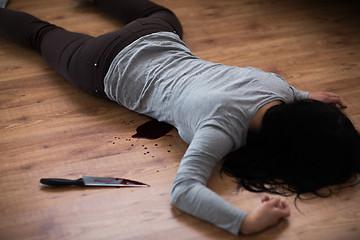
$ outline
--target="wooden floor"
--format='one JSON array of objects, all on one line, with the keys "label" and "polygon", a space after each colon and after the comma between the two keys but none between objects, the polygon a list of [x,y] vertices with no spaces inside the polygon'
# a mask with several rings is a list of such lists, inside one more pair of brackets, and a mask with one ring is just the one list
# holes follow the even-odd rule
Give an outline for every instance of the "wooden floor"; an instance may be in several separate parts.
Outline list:
[{"label": "wooden floor", "polygon": [[[131,139],[137,127],[150,119],[129,111],[113,103],[86,95],[74,88],[51,70],[37,53],[14,44],[0,36],[0,240],[32,239],[36,240],[147,239],[236,239],[232,235],[207,223],[183,213],[170,205],[170,189],[181,158],[187,147],[174,129],[169,135],[156,140]],[[349,107],[345,111],[360,130],[360,6],[350,1],[274,0],[155,0],[157,2],[173,9],[183,23],[185,32],[184,39],[192,51],[201,58],[230,65],[251,66],[278,73],[298,89],[310,91],[326,90],[340,94]],[[287,199],[292,209],[292,216],[275,227],[256,235],[239,237],[240,239],[341,240],[360,240],[360,185],[326,199],[317,199],[297,202],[298,210],[294,207],[292,196]],[[30,1],[12,0],[7,8],[26,11],[36,16],[71,30],[94,35],[99,35],[123,26],[93,6],[68,0],[34,0]],[[135,179],[150,184],[151,188],[49,188],[40,185],[39,180],[44,177],[78,178],[83,175],[123,177]],[[215,173],[209,185],[215,191],[237,207],[248,211],[260,201],[262,194],[252,194],[245,191],[237,192],[231,179]]]}]

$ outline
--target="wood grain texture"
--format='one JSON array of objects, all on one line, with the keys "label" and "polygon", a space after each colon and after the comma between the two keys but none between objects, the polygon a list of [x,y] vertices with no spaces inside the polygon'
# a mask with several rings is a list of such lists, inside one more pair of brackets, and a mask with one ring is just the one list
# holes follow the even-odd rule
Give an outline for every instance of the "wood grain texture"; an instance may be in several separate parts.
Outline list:
[{"label": "wood grain texture", "polygon": [[[232,235],[207,223],[183,213],[170,205],[170,189],[181,158],[187,147],[174,129],[168,136],[155,140],[131,139],[137,127],[150,119],[132,112],[116,104],[89,96],[74,88],[50,69],[36,52],[17,45],[0,36],[0,239],[8,240],[25,239],[67,239],[158,239],[236,239]],[[308,91],[326,90],[340,94],[348,107],[345,111],[359,130],[360,126],[360,29],[359,4],[351,1],[271,0],[267,1],[255,0],[155,0],[174,10],[183,24],[185,33],[184,40],[192,51],[201,58],[230,65],[251,66],[278,73],[296,88]],[[292,209],[292,216],[275,227],[256,235],[239,237],[240,239],[263,240],[283,239],[302,240],[308,239],[345,240],[360,240],[360,186],[345,190],[327,199],[317,199],[297,202],[298,211],[293,204],[293,196],[287,199]],[[77,31],[93,35],[99,35],[119,28],[123,25],[90,4],[84,4],[69,0],[36,0],[28,1],[12,0],[7,8],[25,11],[72,31]],[[49,188],[40,185],[39,180],[44,177],[78,178],[83,175],[108,176],[131,178],[151,184],[151,188]],[[208,186],[238,208],[249,210],[259,202],[262,196],[244,191],[237,193],[232,180],[215,172]]]}]

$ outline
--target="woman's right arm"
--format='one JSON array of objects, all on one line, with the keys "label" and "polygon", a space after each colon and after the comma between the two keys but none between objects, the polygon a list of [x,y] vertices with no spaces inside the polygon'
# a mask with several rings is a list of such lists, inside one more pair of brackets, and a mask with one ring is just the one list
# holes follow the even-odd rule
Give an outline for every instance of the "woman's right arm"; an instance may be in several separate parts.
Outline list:
[{"label": "woman's right arm", "polygon": [[341,108],[345,108],[347,107],[341,100],[339,95],[329,92],[310,92],[308,96],[308,99],[311,99],[319,101],[337,106],[337,105],[341,107]]}]

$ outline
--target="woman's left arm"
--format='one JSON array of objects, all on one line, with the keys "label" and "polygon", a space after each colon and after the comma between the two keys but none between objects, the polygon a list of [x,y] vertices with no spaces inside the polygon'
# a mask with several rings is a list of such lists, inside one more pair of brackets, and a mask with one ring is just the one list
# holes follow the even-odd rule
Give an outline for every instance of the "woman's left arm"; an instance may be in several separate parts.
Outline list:
[{"label": "woman's left arm", "polygon": [[329,92],[310,92],[308,96],[308,100],[309,99],[320,101],[325,103],[330,104],[337,106],[338,106],[341,108],[345,108],[348,106],[344,104],[340,98],[340,96],[336,94]]},{"label": "woman's left arm", "polygon": [[274,199],[265,196],[262,201],[255,209],[248,214],[240,209],[235,207],[207,187],[206,184],[215,166],[222,157],[231,150],[232,142],[223,132],[216,128],[210,128],[209,131],[202,129],[195,135],[194,139],[181,162],[176,178],[175,178],[171,196],[173,205],[183,211],[213,224],[230,232],[235,235],[256,233],[276,224],[282,219],[290,216],[290,208],[286,203],[278,198]]},{"label": "woman's left arm", "polygon": [[247,213],[236,208],[224,199],[208,188],[206,185],[216,164],[232,149],[233,143],[222,131],[214,127],[204,127],[197,131],[193,139],[182,160],[173,184],[171,196],[172,204],[176,207],[187,213],[211,223],[230,232],[235,235],[238,235],[241,224]]}]

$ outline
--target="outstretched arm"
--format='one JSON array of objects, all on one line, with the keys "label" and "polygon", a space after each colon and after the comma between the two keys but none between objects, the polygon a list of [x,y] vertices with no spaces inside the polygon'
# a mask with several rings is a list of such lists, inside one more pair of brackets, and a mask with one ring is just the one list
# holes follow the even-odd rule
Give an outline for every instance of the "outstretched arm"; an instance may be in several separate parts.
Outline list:
[{"label": "outstretched arm", "polygon": [[203,128],[195,135],[194,139],[181,162],[172,190],[172,203],[178,208],[186,212],[211,223],[236,235],[241,234],[249,234],[261,231],[276,224],[282,219],[290,215],[290,209],[286,203],[277,198],[264,197],[261,204],[248,214],[241,210],[236,208],[208,188],[207,189],[206,184],[215,166],[223,156],[231,150],[232,143],[229,138],[216,128]]},{"label": "outstretched arm", "polygon": [[308,100],[309,99],[320,101],[325,103],[330,104],[337,106],[338,106],[341,108],[345,108],[348,106],[344,104],[340,98],[340,96],[336,94],[329,92],[310,92],[308,96]]},{"label": "outstretched arm", "polygon": [[219,227],[228,231],[235,235],[239,234],[239,230],[246,213],[236,208],[214,192],[209,189],[206,185],[215,166],[225,154],[231,150],[232,146],[231,140],[221,131],[216,128],[203,128],[197,131],[192,142],[189,147],[184,156],[179,167],[174,183],[171,196],[173,205],[181,210],[194,216],[214,224]]}]

